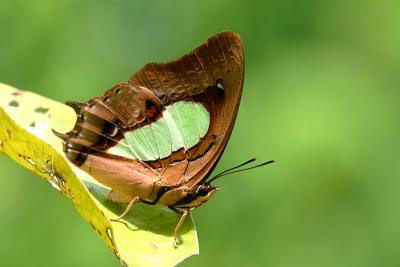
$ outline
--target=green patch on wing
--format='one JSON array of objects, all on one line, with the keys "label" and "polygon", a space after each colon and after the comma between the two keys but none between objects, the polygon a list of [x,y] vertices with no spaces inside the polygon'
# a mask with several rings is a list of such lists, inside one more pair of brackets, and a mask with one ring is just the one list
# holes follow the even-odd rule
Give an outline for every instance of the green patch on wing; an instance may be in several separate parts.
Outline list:
[{"label": "green patch on wing", "polygon": [[188,220],[180,232],[181,242],[177,250],[172,247],[173,230],[180,217],[163,207],[138,204],[126,219],[120,222],[111,222],[109,218],[114,218],[122,212],[125,206],[112,203],[104,198],[110,189],[104,187],[78,168],[67,162],[63,155],[61,141],[53,135],[51,129],[55,129],[61,132],[66,132],[74,126],[76,118],[74,111],[65,105],[29,92],[18,90],[6,85],[0,84],[0,152],[4,154],[41,177],[70,200],[82,216],[98,233],[112,252],[119,257],[122,262],[129,266],[173,266],[191,255],[198,254],[198,244],[196,231],[192,220]]},{"label": "green patch on wing", "polygon": [[197,145],[202,137],[204,137],[208,130],[210,122],[210,116],[206,108],[200,103],[195,103],[187,101],[181,101],[165,107],[161,118],[155,122],[134,130],[125,134],[125,138],[115,146],[108,150],[108,153],[134,159],[139,159],[145,161],[155,160],[168,157],[173,152],[183,148],[187,150]]}]

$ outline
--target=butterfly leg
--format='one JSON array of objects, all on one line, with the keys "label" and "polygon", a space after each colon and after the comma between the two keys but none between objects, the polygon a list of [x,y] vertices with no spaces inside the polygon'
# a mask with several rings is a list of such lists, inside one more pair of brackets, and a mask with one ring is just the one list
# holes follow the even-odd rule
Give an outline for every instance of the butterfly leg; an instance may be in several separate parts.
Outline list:
[{"label": "butterfly leg", "polygon": [[189,210],[185,210],[182,212],[180,212],[181,216],[179,221],[175,228],[174,232],[174,236],[173,243],[174,248],[177,248],[177,236],[186,218],[190,213],[191,209],[187,209]]},{"label": "butterfly leg", "polygon": [[126,208],[124,212],[119,216],[116,218],[110,220],[112,221],[118,221],[122,219],[132,208],[134,204],[140,201],[140,199],[137,195],[135,198],[133,198]]}]

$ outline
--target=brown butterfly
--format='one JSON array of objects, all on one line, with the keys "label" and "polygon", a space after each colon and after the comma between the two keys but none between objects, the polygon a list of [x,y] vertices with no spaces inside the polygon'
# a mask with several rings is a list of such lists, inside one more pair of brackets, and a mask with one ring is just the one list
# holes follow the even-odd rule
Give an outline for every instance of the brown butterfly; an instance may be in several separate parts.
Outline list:
[{"label": "brown butterfly", "polygon": [[115,220],[119,220],[126,215],[136,202],[165,205],[182,215],[175,229],[173,243],[175,247],[177,234],[185,219],[192,210],[206,202],[219,188],[212,186],[210,181],[228,173],[222,173],[208,181],[207,180],[222,154],[233,129],[241,97],[244,77],[244,53],[243,44],[239,36],[232,32],[223,32],[209,38],[205,43],[179,59],[166,63],[151,63],[146,65],[130,78],[129,83],[119,83],[100,96],[93,97],[86,103],[67,102],[76,112],[78,118],[73,130],[65,134],[56,133],[64,142],[64,148],[67,158],[101,183],[113,189],[107,197],[116,202],[129,203],[124,213]]}]

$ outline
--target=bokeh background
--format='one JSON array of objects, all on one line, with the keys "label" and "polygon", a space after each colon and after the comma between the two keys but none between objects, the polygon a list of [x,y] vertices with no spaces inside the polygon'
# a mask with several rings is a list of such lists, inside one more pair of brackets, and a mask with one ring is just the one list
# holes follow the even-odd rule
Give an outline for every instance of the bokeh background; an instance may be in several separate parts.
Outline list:
[{"label": "bokeh background", "polygon": [[[400,140],[399,106],[400,92],[400,2],[384,0],[272,1],[181,1],[39,0],[35,1],[1,0],[0,8],[0,81],[23,89],[27,89],[60,101],[71,99],[85,101],[124,80],[147,62],[171,60],[194,48],[209,36],[226,29],[236,31],[242,36],[246,50],[246,76],[242,102],[234,131],[224,155],[216,170],[220,171],[256,155],[261,160],[276,159],[277,163],[267,167],[226,177],[216,183],[223,188],[209,203],[194,212],[199,234],[201,255],[187,260],[180,266],[212,266],[337,267],[400,266]],[[5,157],[0,156],[0,266],[118,266],[118,262],[95,233],[83,221],[70,203],[44,182]]]}]

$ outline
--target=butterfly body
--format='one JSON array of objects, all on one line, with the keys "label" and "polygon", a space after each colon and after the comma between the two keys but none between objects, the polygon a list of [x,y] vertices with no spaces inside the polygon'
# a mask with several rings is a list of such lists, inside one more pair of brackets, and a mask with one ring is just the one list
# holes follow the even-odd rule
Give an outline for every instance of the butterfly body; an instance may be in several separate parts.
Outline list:
[{"label": "butterfly body", "polygon": [[65,134],[56,133],[64,142],[64,148],[67,158],[101,183],[111,188],[110,199],[121,202],[140,201],[151,204],[159,204],[183,211],[190,210],[206,202],[218,189],[205,181],[220,158],[232,131],[239,105],[243,86],[244,68],[244,56],[243,45],[239,36],[232,32],[223,32],[209,38],[204,44],[177,60],[167,63],[149,63],[140,70],[126,83],[117,84],[101,96],[93,97],[86,103],[66,102],[76,110],[77,120],[74,129]]}]

